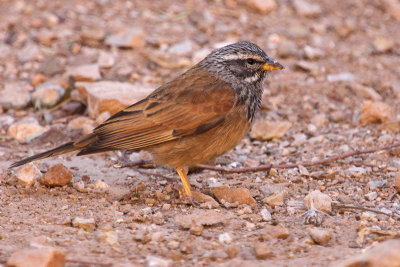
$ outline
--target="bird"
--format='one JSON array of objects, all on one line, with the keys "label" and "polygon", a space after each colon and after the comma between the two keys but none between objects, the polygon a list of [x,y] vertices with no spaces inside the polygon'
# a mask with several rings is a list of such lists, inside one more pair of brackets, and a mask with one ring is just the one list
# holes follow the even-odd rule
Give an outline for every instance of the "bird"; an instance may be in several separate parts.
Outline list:
[{"label": "bird", "polygon": [[184,191],[183,196],[192,197],[192,192],[185,168],[208,162],[223,154],[237,145],[250,129],[256,113],[260,108],[263,89],[263,81],[270,71],[284,69],[282,65],[270,57],[256,44],[246,41],[240,41],[214,50],[201,61],[174,79],[162,85],[143,99],[116,113],[95,128],[92,133],[82,136],[75,141],[69,142],[50,150],[32,156],[13,163],[9,168],[13,168],[37,160],[76,151],[78,156],[108,151],[121,150],[135,151],[144,150],[152,154],[154,162],[170,168],[175,168],[182,182]]}]

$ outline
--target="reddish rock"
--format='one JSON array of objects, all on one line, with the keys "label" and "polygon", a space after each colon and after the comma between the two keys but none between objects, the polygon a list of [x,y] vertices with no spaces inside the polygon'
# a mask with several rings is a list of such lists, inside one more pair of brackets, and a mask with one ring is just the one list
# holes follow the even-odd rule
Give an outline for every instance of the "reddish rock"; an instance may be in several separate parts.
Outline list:
[{"label": "reddish rock", "polygon": [[114,34],[108,37],[105,42],[107,45],[119,47],[124,48],[135,48],[133,49],[141,48],[145,45],[146,41],[146,36],[142,29],[138,28],[129,28],[129,29],[119,32],[121,33]]},{"label": "reddish rock", "polygon": [[248,2],[247,0],[247,5],[251,8],[252,8],[262,14],[267,14],[277,9],[277,4],[275,0],[249,0]]},{"label": "reddish rock", "polygon": [[363,105],[361,114],[360,119],[362,123],[381,123],[387,121],[391,119],[392,115],[391,107],[387,104],[383,102],[375,101],[377,102],[365,101]]},{"label": "reddish rock", "polygon": [[88,103],[88,111],[91,118],[96,118],[100,113],[107,112],[112,115],[124,108],[146,97],[154,89],[149,86],[141,84],[142,85],[137,85],[128,83],[105,81],[93,83],[83,82],[75,84],[78,90],[80,95]]},{"label": "reddish rock", "polygon": [[49,169],[43,176],[40,181],[41,184],[51,186],[62,186],[66,185],[70,183],[72,179],[72,174],[70,170],[68,168],[61,164],[57,164]]},{"label": "reddish rock", "polygon": [[250,137],[257,140],[268,140],[274,138],[279,138],[285,135],[286,132],[291,128],[292,124],[289,122],[285,121],[281,122],[277,121],[273,122],[271,121],[257,120],[254,124],[250,133]]},{"label": "reddish rock", "polygon": [[15,251],[10,257],[7,262],[7,266],[18,267],[63,267],[66,261],[64,252],[58,249],[54,248],[41,248],[37,249],[27,249]]},{"label": "reddish rock", "polygon": [[274,255],[273,254],[270,248],[267,244],[261,243],[256,243],[253,248],[254,250],[255,255],[257,259],[262,260],[270,258]]},{"label": "reddish rock", "polygon": [[237,188],[219,187],[215,187],[211,189],[212,194],[221,202],[226,202],[233,203],[238,202],[239,204],[243,204],[254,205],[257,203],[251,195],[250,192],[247,188]]}]

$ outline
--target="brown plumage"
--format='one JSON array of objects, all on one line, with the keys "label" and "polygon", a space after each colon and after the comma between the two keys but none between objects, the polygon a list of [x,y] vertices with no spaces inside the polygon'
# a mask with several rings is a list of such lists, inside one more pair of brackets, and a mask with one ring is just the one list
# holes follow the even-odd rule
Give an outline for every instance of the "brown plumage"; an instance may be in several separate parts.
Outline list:
[{"label": "brown plumage", "polygon": [[186,194],[191,195],[190,186],[182,167],[203,163],[221,155],[238,144],[250,128],[255,111],[259,108],[262,90],[262,84],[266,71],[283,68],[280,64],[272,60],[257,46],[248,42],[240,42],[214,51],[202,61],[177,78],[157,89],[146,98],[118,112],[96,128],[91,134],[82,137],[76,141],[65,144],[52,150],[41,153],[14,163],[10,167],[15,167],[35,160],[79,150],[78,155],[85,155],[99,152],[122,149],[133,151],[143,149],[152,153],[156,162],[176,169],[183,183]]}]

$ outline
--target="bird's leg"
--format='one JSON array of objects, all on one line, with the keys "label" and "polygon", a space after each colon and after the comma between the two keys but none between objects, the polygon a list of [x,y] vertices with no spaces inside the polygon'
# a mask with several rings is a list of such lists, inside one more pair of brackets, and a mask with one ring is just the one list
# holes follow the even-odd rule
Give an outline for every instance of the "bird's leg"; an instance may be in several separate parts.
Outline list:
[{"label": "bird's leg", "polygon": [[180,167],[177,167],[176,170],[181,180],[182,181],[186,196],[191,198],[192,196],[192,194],[190,184],[185,171],[184,168]]}]

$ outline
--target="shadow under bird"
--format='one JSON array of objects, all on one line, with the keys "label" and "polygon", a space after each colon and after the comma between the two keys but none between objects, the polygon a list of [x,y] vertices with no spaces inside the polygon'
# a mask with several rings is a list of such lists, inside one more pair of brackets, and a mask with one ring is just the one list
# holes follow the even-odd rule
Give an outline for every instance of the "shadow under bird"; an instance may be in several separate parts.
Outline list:
[{"label": "shadow under bird", "polygon": [[12,164],[10,168],[22,165],[35,160],[51,157],[74,151],[79,151],[78,155],[84,155],[113,150],[145,150],[151,152],[156,163],[175,168],[182,182],[186,196],[192,196],[191,190],[184,167],[204,163],[221,155],[235,147],[250,129],[255,113],[260,107],[263,89],[262,84],[267,72],[274,70],[280,70],[284,67],[276,61],[267,56],[265,52],[254,43],[242,41],[215,50],[197,64],[173,80],[161,86],[144,99],[116,113],[103,123],[94,129],[92,133],[48,151],[21,160]]}]

